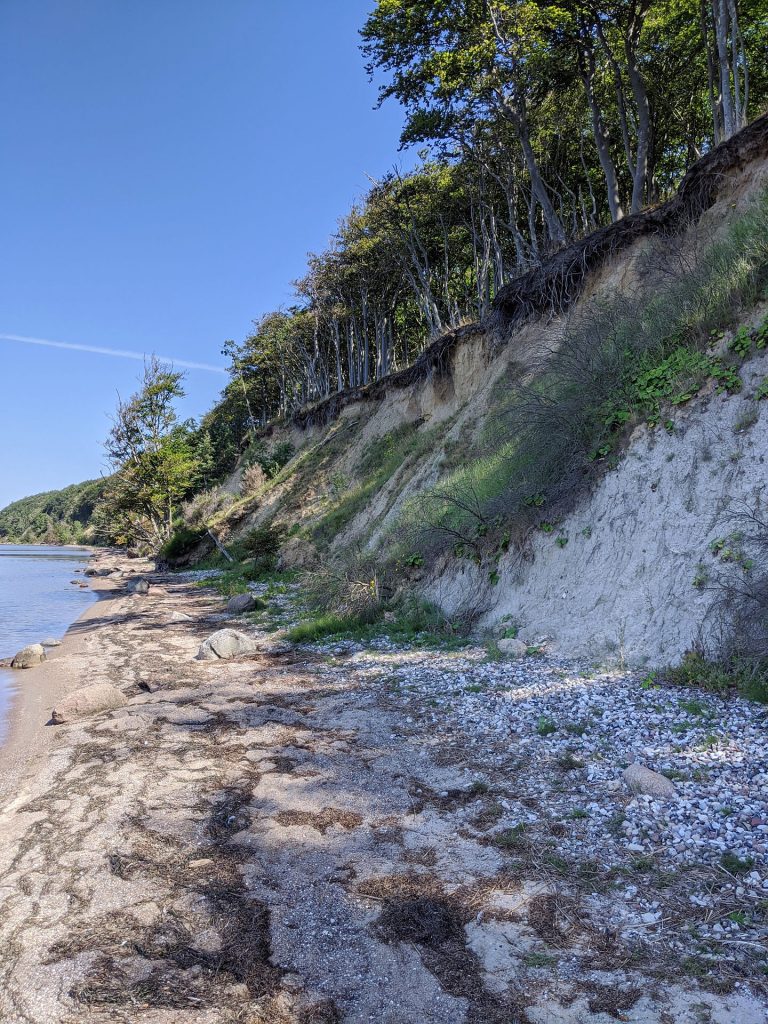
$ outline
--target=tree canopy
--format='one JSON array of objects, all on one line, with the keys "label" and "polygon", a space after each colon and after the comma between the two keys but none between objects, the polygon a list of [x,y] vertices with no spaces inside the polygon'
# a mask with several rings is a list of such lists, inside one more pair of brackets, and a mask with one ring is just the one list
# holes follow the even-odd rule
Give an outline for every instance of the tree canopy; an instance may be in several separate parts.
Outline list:
[{"label": "tree canopy", "polygon": [[296,283],[294,304],[259,317],[246,340],[225,344],[232,377],[219,404],[203,421],[213,446],[217,473],[230,468],[252,429],[331,393],[367,384],[411,363],[430,340],[446,329],[486,316],[499,289],[566,243],[669,196],[692,163],[763,110],[768,94],[768,0],[438,0],[377,0],[361,29],[361,46],[369,75],[379,83],[379,101],[401,103],[406,117],[401,146],[420,146],[417,166],[407,174],[393,168],[342,218],[327,250],[309,256],[305,275]]}]

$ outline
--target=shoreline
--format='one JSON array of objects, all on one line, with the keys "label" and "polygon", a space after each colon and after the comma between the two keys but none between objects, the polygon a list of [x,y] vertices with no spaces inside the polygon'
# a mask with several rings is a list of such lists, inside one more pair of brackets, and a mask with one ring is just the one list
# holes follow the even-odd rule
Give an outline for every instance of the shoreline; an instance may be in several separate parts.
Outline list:
[{"label": "shoreline", "polygon": [[[14,684],[10,694],[0,745],[0,813],[24,795],[30,779],[49,755],[52,740],[56,732],[49,724],[51,709],[61,697],[83,685],[83,680],[76,668],[77,660],[85,654],[88,640],[104,623],[104,610],[113,594],[120,589],[120,584],[101,577],[84,577],[96,599],[70,625],[61,638],[60,646],[46,650],[46,662],[31,669],[19,670],[6,669]],[[100,552],[92,552],[90,564],[96,567]],[[72,545],[59,545],[84,550],[93,550]],[[114,553],[104,551],[107,557],[115,558]]]}]

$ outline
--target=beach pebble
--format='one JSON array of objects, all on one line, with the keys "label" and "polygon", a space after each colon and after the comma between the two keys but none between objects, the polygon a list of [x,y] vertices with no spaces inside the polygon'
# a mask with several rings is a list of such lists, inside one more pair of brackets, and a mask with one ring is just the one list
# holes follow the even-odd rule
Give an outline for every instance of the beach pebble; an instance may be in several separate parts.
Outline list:
[{"label": "beach pebble", "polygon": [[41,641],[41,646],[45,648],[51,648],[61,646],[61,641],[57,639],[53,638],[48,638]]}]

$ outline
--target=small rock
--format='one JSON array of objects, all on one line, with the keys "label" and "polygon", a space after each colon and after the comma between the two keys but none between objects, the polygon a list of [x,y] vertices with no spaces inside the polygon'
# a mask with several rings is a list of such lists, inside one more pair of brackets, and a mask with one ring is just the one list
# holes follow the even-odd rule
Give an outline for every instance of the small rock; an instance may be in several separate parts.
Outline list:
[{"label": "small rock", "polygon": [[203,858],[195,860],[188,862],[188,867],[192,869],[196,869],[205,867],[210,866],[214,861],[210,858]]},{"label": "small rock", "polygon": [[175,610],[168,615],[167,621],[170,623],[185,622],[193,621],[193,617],[185,613]]},{"label": "small rock", "polygon": [[153,693],[163,688],[167,684],[154,680],[141,679],[138,684],[140,689],[146,692]]},{"label": "small rock", "polygon": [[670,799],[675,796],[677,791],[673,782],[662,774],[655,772],[636,762],[628,766],[622,774],[625,782],[633,793],[647,795],[663,799]]},{"label": "small rock", "polygon": [[42,640],[41,645],[45,648],[52,648],[57,647],[61,645],[61,641],[57,639],[53,638],[49,638]]},{"label": "small rock", "polygon": [[123,693],[115,687],[107,683],[99,683],[76,690],[66,696],[58,703],[51,716],[52,720],[55,724],[61,724],[93,715],[103,711],[116,709],[127,705],[127,699]]},{"label": "small rock", "polygon": [[39,644],[32,644],[24,648],[15,655],[11,662],[11,667],[15,669],[28,669],[38,665],[47,659],[43,645]]},{"label": "small rock", "polygon": [[251,593],[244,593],[233,596],[227,603],[226,609],[229,613],[236,614],[240,614],[252,611],[259,605],[256,599]]},{"label": "small rock", "polygon": [[497,645],[502,654],[514,657],[523,657],[527,652],[528,648],[528,644],[522,640],[515,638],[502,638],[497,641]]},{"label": "small rock", "polygon": [[225,660],[251,653],[255,650],[255,646],[251,638],[242,633],[232,629],[223,629],[216,632],[201,645],[198,652],[197,659],[210,661],[220,659]]}]

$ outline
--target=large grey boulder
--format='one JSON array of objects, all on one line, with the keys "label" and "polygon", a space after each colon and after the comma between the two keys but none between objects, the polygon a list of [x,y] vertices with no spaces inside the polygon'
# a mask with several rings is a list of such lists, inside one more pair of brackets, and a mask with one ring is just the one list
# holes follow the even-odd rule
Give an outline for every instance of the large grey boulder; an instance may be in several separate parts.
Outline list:
[{"label": "large grey boulder", "polygon": [[249,593],[242,593],[234,596],[227,602],[226,610],[233,614],[242,614],[253,610],[258,607],[258,603],[255,597]]},{"label": "large grey boulder", "polygon": [[210,636],[199,648],[197,659],[210,661],[219,660],[226,660],[252,653],[256,649],[253,640],[241,632],[231,629],[221,629]]},{"label": "large grey boulder", "polygon": [[129,593],[140,595],[147,595],[149,592],[150,586],[148,581],[143,577],[139,577],[132,581],[128,586]]},{"label": "large grey boulder", "polygon": [[633,763],[622,773],[625,782],[633,793],[646,795],[663,800],[674,798],[677,792],[675,785],[669,778],[638,763]]},{"label": "large grey boulder", "polygon": [[46,660],[45,650],[42,644],[33,644],[27,646],[16,654],[11,663],[11,667],[15,669],[27,669],[38,665]]},{"label": "large grey boulder", "polygon": [[63,698],[52,712],[52,721],[56,724],[62,724],[91,716],[103,711],[117,709],[127,704],[127,699],[123,693],[115,687],[107,683],[98,683],[74,691]]},{"label": "large grey boulder", "polygon": [[502,638],[497,641],[498,650],[504,655],[512,657],[522,657],[526,655],[528,648],[528,644],[523,640],[516,638]]}]

